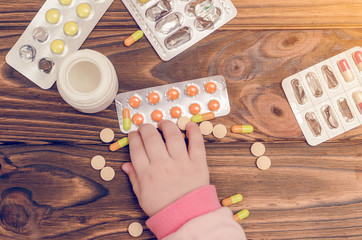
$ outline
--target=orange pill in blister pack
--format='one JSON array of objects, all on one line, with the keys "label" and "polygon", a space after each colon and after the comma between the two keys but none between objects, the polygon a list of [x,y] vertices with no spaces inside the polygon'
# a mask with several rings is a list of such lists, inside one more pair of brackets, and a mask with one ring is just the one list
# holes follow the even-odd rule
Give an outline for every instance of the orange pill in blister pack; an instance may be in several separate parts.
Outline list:
[{"label": "orange pill in blister pack", "polygon": [[152,120],[156,122],[158,122],[162,120],[163,116],[163,115],[162,111],[158,110],[154,110],[151,115]]},{"label": "orange pill in blister pack", "polygon": [[136,125],[140,125],[143,124],[144,120],[144,118],[142,114],[138,113],[137,113],[135,114],[134,114],[132,118],[132,122]]},{"label": "orange pill in blister pack", "polygon": [[213,82],[207,82],[204,86],[204,88],[206,92],[211,94],[215,92],[217,89],[217,85]]},{"label": "orange pill in blister pack", "polygon": [[354,61],[356,65],[356,66],[361,73],[362,71],[362,53],[361,51],[357,51],[355,52],[354,52],[352,56],[353,56]]},{"label": "orange pill in blister pack", "polygon": [[210,100],[208,104],[208,106],[209,110],[213,111],[217,111],[220,107],[220,104],[218,100],[212,99],[214,100]]},{"label": "orange pill in blister pack", "polygon": [[158,103],[160,99],[160,95],[156,92],[152,92],[148,94],[147,98],[149,102],[150,103],[154,105]]},{"label": "orange pill in blister pack", "polygon": [[193,97],[197,95],[198,93],[198,88],[194,85],[189,85],[186,89],[186,93],[188,96]]},{"label": "orange pill in blister pack", "polygon": [[342,59],[338,61],[338,67],[343,77],[346,82],[350,82],[354,80],[354,75],[346,59]]},{"label": "orange pill in blister pack", "polygon": [[172,107],[170,111],[170,113],[171,117],[176,118],[177,118],[181,117],[182,111],[180,107],[176,106],[174,107]]},{"label": "orange pill in blister pack", "polygon": [[200,105],[197,103],[193,103],[189,106],[189,110],[191,114],[195,115],[199,113],[200,113],[201,109]]},{"label": "orange pill in blister pack", "polygon": [[172,88],[167,91],[167,96],[169,100],[173,101],[178,99],[179,97],[179,91],[176,89],[174,88]]},{"label": "orange pill in blister pack", "polygon": [[133,96],[129,98],[129,105],[133,108],[138,108],[140,106],[141,102],[140,98],[136,96]]}]

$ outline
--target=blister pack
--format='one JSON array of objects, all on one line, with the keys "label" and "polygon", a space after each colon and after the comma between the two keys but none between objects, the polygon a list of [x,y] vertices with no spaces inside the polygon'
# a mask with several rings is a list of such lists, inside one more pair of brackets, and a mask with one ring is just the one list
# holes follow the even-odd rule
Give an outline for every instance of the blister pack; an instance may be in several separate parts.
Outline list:
[{"label": "blister pack", "polygon": [[310,145],[314,146],[356,127],[362,124],[362,48],[355,47],[346,51],[302,71],[283,80],[282,86],[294,114],[307,141]]},{"label": "blister pack", "polygon": [[122,0],[128,10],[144,33],[151,44],[162,60],[167,61],[171,59],[208,35],[236,16],[237,10],[230,0]]},{"label": "blister pack", "polygon": [[225,79],[221,75],[203,78],[176,83],[158,86],[144,89],[121,93],[116,96],[115,101],[120,128],[123,133],[127,133],[136,129],[144,123],[149,123],[157,127],[158,122],[163,119],[168,119],[176,123],[177,119],[183,116],[191,118],[194,115],[210,112],[214,112],[215,117],[227,115],[230,111],[229,101]]},{"label": "blister pack", "polygon": [[74,0],[47,0],[43,5],[26,29],[19,39],[8,53],[6,57],[6,62],[11,66],[40,87],[44,89],[48,89],[53,85],[57,78],[57,72],[62,61],[70,54],[78,50],[87,37],[108,8],[112,4],[113,0],[82,0],[81,2]]}]

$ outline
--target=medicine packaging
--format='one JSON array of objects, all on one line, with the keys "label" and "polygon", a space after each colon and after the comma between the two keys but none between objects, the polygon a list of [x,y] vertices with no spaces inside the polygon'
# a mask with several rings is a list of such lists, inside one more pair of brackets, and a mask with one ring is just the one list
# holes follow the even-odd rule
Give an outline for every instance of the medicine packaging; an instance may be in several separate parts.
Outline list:
[{"label": "medicine packaging", "polygon": [[314,146],[356,127],[362,124],[362,48],[355,47],[346,51],[302,71],[283,80],[282,86],[293,112],[304,135],[309,145]]},{"label": "medicine packaging", "polygon": [[214,76],[164,85],[138,90],[118,94],[115,99],[116,106],[120,128],[123,133],[127,133],[136,129],[144,123],[149,123],[157,127],[158,122],[163,119],[168,119],[176,123],[178,118],[182,116],[190,118],[194,115],[210,112],[214,112],[215,117],[227,115],[230,111],[229,101],[225,79],[221,75]]},{"label": "medicine packaging", "polygon": [[237,10],[230,0],[122,0],[128,10],[144,33],[151,44],[162,60],[167,61],[179,54],[217,29],[236,16]]},{"label": "medicine packaging", "polygon": [[78,50],[87,37],[108,8],[112,4],[113,0],[84,0],[80,1],[72,0],[47,0],[43,5],[26,29],[19,39],[8,53],[6,57],[6,62],[11,66],[40,87],[44,89],[49,89],[57,79],[57,75],[60,65],[65,58],[72,53]]}]

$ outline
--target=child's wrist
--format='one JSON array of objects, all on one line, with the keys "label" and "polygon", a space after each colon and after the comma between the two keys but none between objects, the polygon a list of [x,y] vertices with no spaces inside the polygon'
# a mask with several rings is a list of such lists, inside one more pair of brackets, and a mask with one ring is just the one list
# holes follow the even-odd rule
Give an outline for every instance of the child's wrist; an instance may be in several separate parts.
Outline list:
[{"label": "child's wrist", "polygon": [[222,207],[219,202],[216,191],[215,186],[211,185],[205,185],[185,195],[154,215],[149,219],[145,222],[150,229],[156,236],[159,240],[170,234],[176,231],[184,224],[190,220],[197,217],[216,210]]}]

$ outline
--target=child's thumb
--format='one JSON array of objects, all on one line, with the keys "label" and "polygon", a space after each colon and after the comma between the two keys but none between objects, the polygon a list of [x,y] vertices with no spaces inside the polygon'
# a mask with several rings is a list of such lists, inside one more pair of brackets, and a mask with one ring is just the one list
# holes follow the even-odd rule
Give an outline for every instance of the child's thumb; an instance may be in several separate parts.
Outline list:
[{"label": "child's thumb", "polygon": [[139,186],[138,178],[135,170],[131,162],[127,162],[122,165],[122,169],[128,176],[132,185],[134,191],[137,196],[138,196],[138,192]]}]

